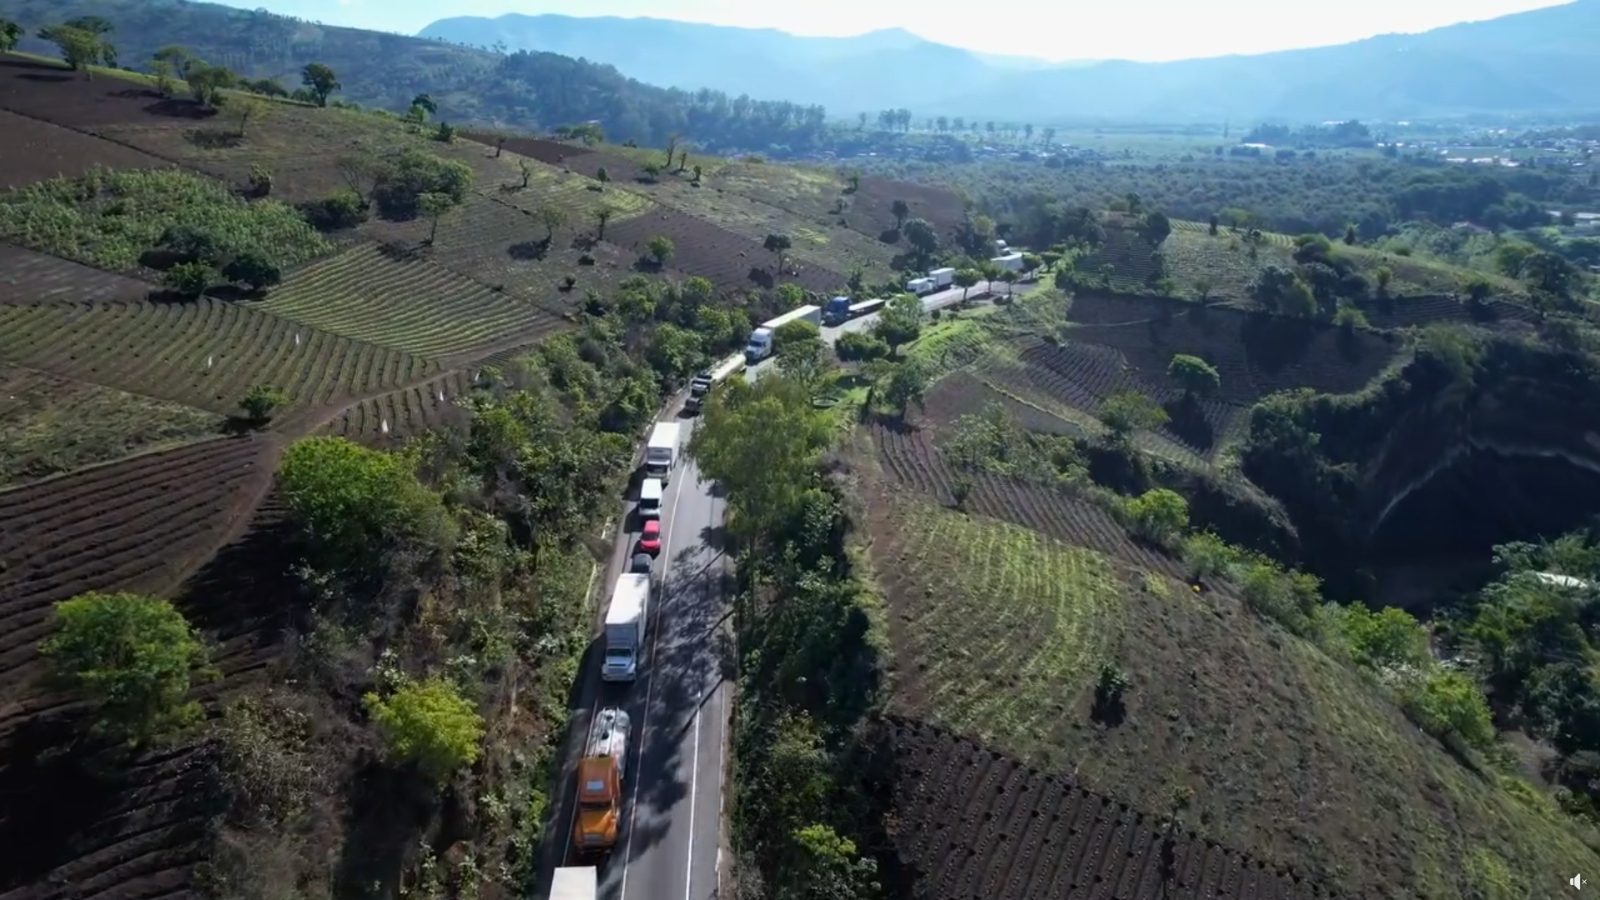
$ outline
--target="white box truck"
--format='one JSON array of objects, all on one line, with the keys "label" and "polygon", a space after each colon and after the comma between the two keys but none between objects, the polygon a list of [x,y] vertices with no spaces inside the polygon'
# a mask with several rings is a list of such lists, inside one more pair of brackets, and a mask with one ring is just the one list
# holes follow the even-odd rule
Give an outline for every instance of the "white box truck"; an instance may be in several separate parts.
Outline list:
[{"label": "white box truck", "polygon": [[658,422],[653,427],[649,435],[645,451],[644,470],[647,477],[659,478],[664,484],[669,481],[671,472],[677,463],[679,454],[680,424],[675,422]]},{"label": "white box truck", "polygon": [[933,280],[936,289],[942,289],[950,287],[953,283],[955,269],[951,267],[945,267],[928,271],[928,277]]},{"label": "white box truck", "polygon": [[662,508],[664,492],[663,482],[656,478],[647,478],[641,483],[639,499],[637,506],[639,520],[658,519],[662,518]]},{"label": "white box truck", "polygon": [[645,638],[650,592],[650,576],[646,574],[625,573],[619,576],[613,592],[604,625],[604,657],[601,676],[604,682],[631,681],[636,680],[640,656]]},{"label": "white box truck", "polygon": [[920,277],[908,281],[905,286],[907,291],[918,296],[923,296],[934,292],[936,288],[934,279],[926,277]]},{"label": "white box truck", "polygon": [[990,262],[1005,272],[1020,272],[1023,268],[1023,254],[1019,252],[1011,252],[991,259]]},{"label": "white box truck", "polygon": [[806,321],[821,328],[821,307],[814,305],[806,305],[798,308],[768,321],[754,330],[745,349],[745,359],[747,364],[753,365],[771,355],[776,330],[784,325],[794,321]]},{"label": "white box truck", "polygon": [[563,866],[555,869],[549,900],[597,900],[597,869],[593,866]]}]

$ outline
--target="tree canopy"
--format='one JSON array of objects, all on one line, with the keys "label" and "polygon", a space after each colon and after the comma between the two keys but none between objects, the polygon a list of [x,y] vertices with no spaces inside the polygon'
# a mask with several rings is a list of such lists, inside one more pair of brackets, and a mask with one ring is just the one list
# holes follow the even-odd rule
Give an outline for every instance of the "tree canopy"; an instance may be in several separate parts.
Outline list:
[{"label": "tree canopy", "polygon": [[414,762],[429,776],[440,781],[448,780],[455,772],[477,760],[484,729],[483,721],[470,701],[460,695],[453,685],[441,678],[431,678],[421,682],[405,684],[386,697],[374,692],[367,693],[362,700],[384,740],[388,755],[397,762]]},{"label": "tree canopy", "polygon": [[318,106],[326,107],[329,96],[341,87],[338,77],[332,68],[322,63],[308,63],[302,70],[302,83],[310,92]]}]

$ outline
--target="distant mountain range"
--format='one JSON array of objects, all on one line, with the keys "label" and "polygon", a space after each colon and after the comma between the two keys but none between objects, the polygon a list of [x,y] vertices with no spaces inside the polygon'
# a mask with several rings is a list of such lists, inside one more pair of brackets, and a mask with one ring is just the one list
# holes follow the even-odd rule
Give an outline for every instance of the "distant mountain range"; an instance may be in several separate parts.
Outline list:
[{"label": "distant mountain range", "polygon": [[767,29],[745,29],[642,18],[580,18],[554,15],[447,18],[428,25],[419,35],[477,46],[541,50],[613,65],[626,75],[654,84],[824,104],[835,115],[907,107],[917,116],[944,114],[1024,121],[1152,121],[1410,119],[1469,116],[1550,117],[1593,115],[1600,108],[1600,0],[1578,0],[1570,4],[1408,35],[1386,35],[1332,47],[1159,63],[1117,61],[1052,65],[1033,60],[980,54],[932,42],[897,28],[845,38],[802,37]]}]

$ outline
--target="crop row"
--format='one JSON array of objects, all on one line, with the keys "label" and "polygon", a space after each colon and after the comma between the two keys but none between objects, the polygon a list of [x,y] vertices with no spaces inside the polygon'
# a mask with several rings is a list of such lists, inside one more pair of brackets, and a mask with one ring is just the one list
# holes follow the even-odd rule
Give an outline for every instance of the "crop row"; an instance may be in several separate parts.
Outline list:
[{"label": "crop row", "polygon": [[436,363],[405,353],[323,332],[255,308],[205,298],[186,304],[125,303],[18,306],[0,305],[0,359],[98,384],[125,389],[226,414],[236,413],[238,400],[254,385],[273,385],[286,393],[288,407],[304,408],[382,392],[421,380],[438,371]]},{"label": "crop row", "polygon": [[30,303],[66,300],[103,302],[114,300],[138,300],[146,296],[152,289],[148,283],[0,241],[0,303]]},{"label": "crop row", "polygon": [[890,841],[901,862],[900,873],[916,882],[902,886],[906,895],[937,900],[1063,898],[1116,900],[1230,898],[1238,900],[1296,900],[1328,896],[1312,883],[1266,865],[1059,776],[1044,774],[1014,759],[932,726],[895,718],[885,724],[894,762],[890,801]]},{"label": "crop row", "polygon": [[[894,573],[888,580],[894,653],[901,662],[895,693],[899,705],[964,732],[1003,736],[1009,745],[1048,755],[1053,724],[1090,684],[1110,652],[1125,616],[1119,579],[1110,563],[1098,553],[1063,544],[1026,528],[987,518],[962,516],[925,502],[890,503],[894,524],[882,546],[888,553],[878,570]],[[996,658],[1009,660],[1003,669],[991,665]]]},{"label": "crop row", "polygon": [[[772,281],[778,260],[776,256],[763,248],[762,243],[735,233],[705,220],[674,210],[659,207],[606,231],[606,239],[639,255],[649,240],[661,234],[673,241],[675,248],[672,266],[706,278],[721,288],[732,290],[748,289]],[[786,260],[787,271],[775,279],[779,283],[794,282],[809,290],[822,291],[836,290],[845,284],[846,278],[838,273],[813,264],[795,262],[792,257]]]},{"label": "crop row", "polygon": [[[1029,528],[1059,540],[1120,559],[1143,569],[1154,570],[1181,577],[1185,572],[1178,562],[1131,540],[1116,519],[1096,504],[1069,493],[986,472],[964,473],[974,487],[965,505],[968,510]],[[881,427],[875,430],[875,437],[884,465],[897,481],[928,494],[939,502],[954,503],[950,488],[957,476],[938,450],[929,443],[922,432],[905,432]]]},{"label": "crop row", "polygon": [[467,419],[467,412],[459,403],[469,389],[468,373],[455,371],[426,382],[365,400],[351,407],[327,426],[325,430],[333,434],[353,439],[382,443],[415,435],[424,431],[459,425]]},{"label": "crop row", "polygon": [[[1210,223],[1191,220],[1182,220],[1174,219],[1170,221],[1174,230],[1195,233],[1210,233]],[[1282,233],[1263,231],[1261,233],[1264,241],[1270,245],[1285,248],[1294,248],[1294,236]],[[1229,226],[1218,224],[1218,234],[1235,234],[1235,229]]]},{"label": "crop row", "polygon": [[9,524],[0,539],[0,687],[14,682],[14,674],[35,659],[35,645],[47,627],[50,604],[89,590],[118,589],[159,590],[170,586],[190,566],[216,549],[231,526],[248,513],[271,478],[276,441],[266,435],[200,442],[161,453],[145,454],[0,493],[0,520]]},{"label": "crop row", "polygon": [[431,262],[366,243],[298,271],[270,294],[263,308],[276,314],[337,335],[423,356],[444,356],[503,341],[552,331],[557,319],[549,312],[513,299]]}]

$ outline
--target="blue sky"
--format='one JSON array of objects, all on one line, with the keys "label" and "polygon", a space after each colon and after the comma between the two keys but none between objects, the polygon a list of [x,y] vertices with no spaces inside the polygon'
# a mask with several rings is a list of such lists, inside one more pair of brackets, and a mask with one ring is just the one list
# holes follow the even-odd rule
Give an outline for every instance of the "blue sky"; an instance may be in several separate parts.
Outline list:
[{"label": "blue sky", "polygon": [[1123,59],[1158,60],[1266,51],[1341,43],[1383,33],[1420,31],[1456,22],[1475,20],[1559,4],[1559,0],[1345,0],[1324,4],[1274,0],[1011,0],[991,4],[937,0],[805,0],[795,3],[760,0],[458,0],[443,4],[429,0],[221,0],[231,5],[269,10],[332,24],[413,33],[437,17],[501,13],[645,16],[751,27],[772,27],[805,35],[847,35],[880,28],[902,27],[930,39],[984,52],[1058,59]]}]

